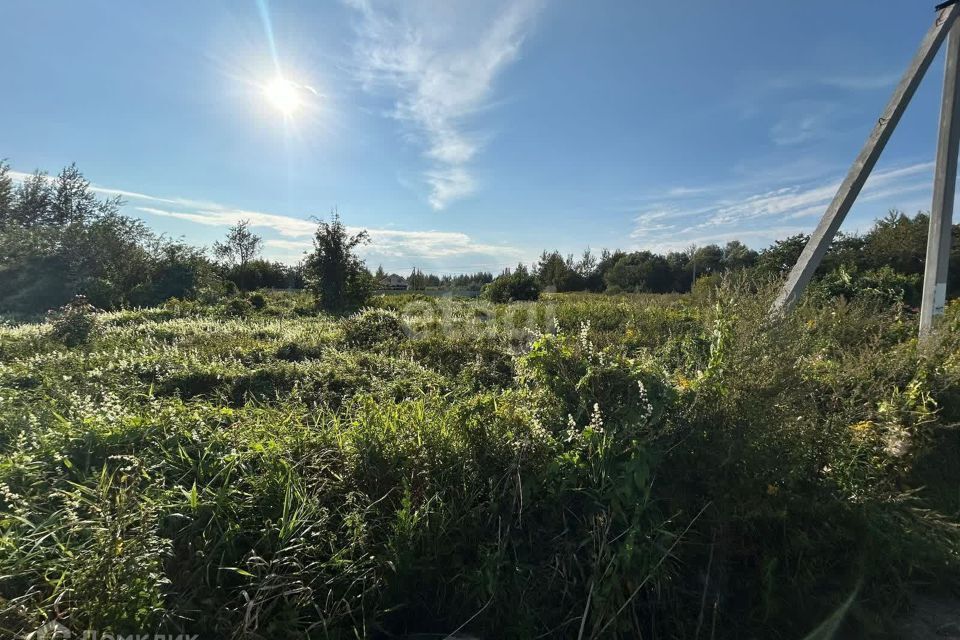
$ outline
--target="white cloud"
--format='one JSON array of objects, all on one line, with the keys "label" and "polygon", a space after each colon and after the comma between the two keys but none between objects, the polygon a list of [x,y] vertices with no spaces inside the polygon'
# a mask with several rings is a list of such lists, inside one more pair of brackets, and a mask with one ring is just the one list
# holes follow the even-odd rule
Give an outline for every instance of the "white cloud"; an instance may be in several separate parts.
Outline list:
[{"label": "white cloud", "polygon": [[867,72],[862,70],[856,71],[849,68],[838,73],[818,76],[799,70],[792,73],[780,72],[766,83],[769,87],[776,90],[783,90],[810,89],[818,86],[827,87],[848,91],[873,91],[893,87],[901,77],[901,72],[895,71],[883,71]]},{"label": "white cloud", "polygon": [[22,182],[26,179],[33,176],[33,174],[14,170],[9,170],[8,174],[11,178],[13,182]]},{"label": "white cloud", "polygon": [[[206,226],[226,228],[244,220],[248,221],[251,227],[276,233],[281,237],[265,238],[265,246],[275,250],[275,258],[296,259],[304,252],[312,248],[312,237],[317,228],[317,223],[311,220],[226,206],[215,202],[175,197],[161,197],[135,191],[92,185],[90,189],[104,195],[117,196],[134,203],[131,209],[149,215],[175,219]],[[473,257],[466,271],[483,269],[498,272],[504,267],[529,257],[527,253],[513,246],[482,243],[461,232],[450,231],[365,228],[372,241],[360,249],[360,254],[369,259],[385,261],[405,265],[414,263],[423,264],[439,271],[451,271],[447,267],[450,259]],[[21,182],[32,174],[11,170],[9,174],[15,182]],[[355,233],[365,229],[361,227],[348,227],[348,232]]]},{"label": "white cloud", "polygon": [[635,226],[631,233],[631,237],[641,237],[645,234],[670,230],[677,227],[672,224],[666,224],[662,221],[674,215],[677,210],[667,209],[659,209],[640,213],[634,218]]},{"label": "white cloud", "polygon": [[398,3],[375,3],[371,0],[348,0],[348,4],[362,15],[356,48],[357,74],[365,89],[373,92],[386,91],[395,101],[391,116],[408,126],[408,133],[424,145],[424,155],[432,163],[424,179],[430,186],[429,203],[438,210],[475,192],[479,185],[468,167],[482,146],[482,136],[467,130],[465,121],[476,112],[488,106],[496,77],[517,58],[524,39],[540,7],[540,0],[512,0],[495,4],[414,0]]},{"label": "white cloud", "polygon": [[[471,253],[479,253],[514,258],[521,255],[521,251],[509,246],[478,243],[465,233],[432,230],[418,231],[354,227],[348,227],[349,233],[357,233],[365,229],[372,240],[365,250],[385,256],[441,258]],[[278,238],[266,240],[265,245],[289,251],[309,249],[312,245],[311,238],[317,227],[316,222],[285,216],[223,207],[186,212],[139,206],[137,210],[154,215],[175,218],[209,226],[227,227],[243,220],[249,221],[252,227],[269,228],[288,238],[305,238],[301,240]]]},{"label": "white cloud", "polygon": [[192,211],[175,211],[154,207],[136,206],[136,210],[154,215],[175,218],[209,226],[220,226],[225,227],[233,225],[240,221],[245,220],[249,221],[252,227],[267,228],[271,229],[283,236],[292,237],[309,237],[316,229],[316,224],[304,219],[253,211],[238,209],[233,209],[217,205],[213,207],[209,206]]},{"label": "white cloud", "polygon": [[[819,185],[782,187],[762,194],[752,195],[731,203],[721,204],[714,215],[706,221],[706,225],[720,225],[772,216],[793,218],[823,213],[840,187],[840,181]],[[929,187],[933,163],[919,163],[900,168],[884,170],[875,170],[865,185],[858,202],[872,201]]]},{"label": "white cloud", "polygon": [[793,118],[784,118],[773,126],[771,130],[771,136],[774,143],[781,146],[785,146],[799,144],[816,138],[823,125],[822,118],[814,114],[805,114],[797,119]]},{"label": "white cloud", "polygon": [[863,91],[884,89],[894,86],[900,80],[901,74],[894,72],[888,73],[864,74],[856,74],[832,76],[826,77],[820,79],[821,84],[832,87],[854,91]]},{"label": "white cloud", "polygon": [[[101,186],[90,183],[90,190],[105,196],[119,196],[123,199],[130,200],[144,201],[195,208],[211,209],[221,207],[215,203],[181,198],[164,198],[133,191]],[[22,182],[35,174],[11,170],[9,174],[14,182]],[[44,174],[48,181],[53,181],[56,177]]]},{"label": "white cloud", "polygon": [[419,256],[433,258],[440,258],[472,254],[485,254],[512,260],[520,259],[524,254],[515,247],[478,243],[465,233],[437,231],[406,231],[387,229],[368,229],[371,239],[370,251],[386,256],[399,257],[410,257]]},{"label": "white cloud", "polygon": [[831,123],[837,116],[838,108],[835,104],[809,100],[805,100],[782,106],[782,117],[771,127],[770,134],[772,141],[779,146],[790,146],[824,138],[832,135],[832,127]]},{"label": "white cloud", "polygon": [[447,168],[440,168],[430,171],[425,174],[427,182],[431,185],[431,193],[429,197],[429,201],[432,207],[437,210],[443,209],[447,203],[469,196],[476,190],[476,182],[466,169],[460,166],[451,166]]},{"label": "white cloud", "polygon": [[[825,212],[840,186],[840,180],[821,180],[786,186],[774,186],[754,192],[746,191],[733,195],[721,189],[708,186],[690,190],[691,196],[679,196],[670,202],[654,203],[635,216],[631,237],[638,241],[637,248],[671,250],[687,246],[691,243],[700,244],[738,239],[753,241],[754,246],[762,246],[786,235],[812,231],[814,220]],[[858,204],[884,202],[891,206],[903,206],[917,203],[917,193],[930,191],[934,163],[925,162],[874,171],[857,200]]]},{"label": "white cloud", "polygon": [[[416,231],[385,229],[366,229],[370,237],[370,243],[360,248],[359,252],[368,259],[386,260],[395,263],[402,263],[414,260],[428,260],[433,261],[472,255],[491,257],[504,264],[524,259],[525,253],[511,246],[485,244],[474,241],[469,235],[458,232],[434,231]],[[313,245],[310,240],[267,239],[265,245],[293,254],[311,250]],[[348,227],[348,232],[357,233],[361,228]]]},{"label": "white cloud", "polygon": [[669,189],[667,193],[672,197],[677,197],[699,195],[707,191],[708,189],[701,187],[676,187]]},{"label": "white cloud", "polygon": [[[406,260],[417,259],[440,260],[446,258],[471,254],[479,254],[501,258],[507,262],[520,258],[524,254],[514,247],[481,243],[475,241],[466,233],[430,230],[420,231],[389,229],[365,228],[372,241],[361,249],[361,254]],[[208,226],[227,227],[241,220],[248,220],[253,228],[269,228],[285,237],[265,239],[265,246],[280,250],[288,255],[298,254],[312,247],[312,237],[317,227],[316,223],[308,220],[260,212],[222,207],[201,209],[194,211],[176,211],[140,206],[137,210],[154,215],[170,217]],[[349,233],[357,233],[365,229],[361,227],[348,227]]]}]

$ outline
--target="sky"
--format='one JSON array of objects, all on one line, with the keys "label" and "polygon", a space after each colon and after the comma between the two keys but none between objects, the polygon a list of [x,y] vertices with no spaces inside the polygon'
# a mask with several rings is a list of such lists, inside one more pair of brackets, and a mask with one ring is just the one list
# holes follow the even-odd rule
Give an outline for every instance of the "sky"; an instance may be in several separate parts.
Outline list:
[{"label": "sky", "polygon": [[[162,2],[0,0],[0,153],[20,175],[40,168],[53,173],[74,161],[102,195],[122,195],[125,213],[141,218],[159,233],[208,247],[238,220],[247,220],[264,239],[264,257],[294,263],[310,248],[315,222],[337,209],[348,227],[368,229],[372,241],[362,252],[369,266],[407,274],[413,267],[436,273],[498,272],[512,264],[533,262],[543,249],[580,254],[585,248],[665,251],[738,239],[758,249],[791,234],[812,232],[934,18],[933,2],[857,0],[764,1],[582,0],[282,0],[166,0]],[[843,229],[862,232],[893,208],[912,213],[929,209],[943,67],[940,53]],[[296,105],[273,103],[277,77]]]}]

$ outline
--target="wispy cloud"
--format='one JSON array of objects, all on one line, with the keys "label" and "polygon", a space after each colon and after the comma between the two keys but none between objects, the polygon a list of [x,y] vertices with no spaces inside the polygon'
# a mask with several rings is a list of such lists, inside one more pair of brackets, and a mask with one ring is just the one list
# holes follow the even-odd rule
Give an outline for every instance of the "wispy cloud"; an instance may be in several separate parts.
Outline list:
[{"label": "wispy cloud", "polygon": [[[407,260],[424,259],[436,260],[469,254],[480,254],[502,258],[506,263],[522,257],[523,253],[514,247],[481,243],[474,240],[466,233],[430,230],[423,231],[353,227],[348,227],[348,231],[355,233],[365,229],[372,241],[361,250],[362,254]],[[311,238],[318,226],[315,222],[298,218],[255,211],[222,207],[198,209],[194,211],[170,210],[146,206],[137,206],[137,210],[148,214],[174,218],[208,226],[227,227],[245,219],[253,228],[271,229],[283,237],[266,239],[266,246],[278,249],[290,256],[309,250],[312,246]]]},{"label": "wispy cloud", "polygon": [[[813,219],[823,214],[839,188],[841,182],[834,178],[782,186],[772,185],[766,189],[731,194],[724,189],[707,186],[691,191],[692,196],[680,196],[648,205],[634,217],[631,235],[638,248],[665,250],[679,249],[692,243],[699,244],[739,239],[761,246],[786,235],[812,231]],[[858,199],[858,205],[882,202],[892,207],[915,203],[920,193],[929,192],[934,163],[924,162],[875,171],[866,184]]]},{"label": "wispy cloud", "polygon": [[901,74],[896,72],[888,72],[884,73],[864,74],[855,74],[825,77],[820,79],[820,83],[826,86],[853,91],[866,91],[884,89],[892,87],[900,80]]},{"label": "wispy cloud", "polygon": [[191,211],[172,210],[146,206],[139,206],[133,207],[138,211],[154,215],[178,219],[209,226],[227,227],[243,220],[249,221],[252,227],[270,229],[286,237],[308,237],[316,230],[316,224],[308,220],[285,216],[254,211],[217,206],[212,208],[208,206]]},{"label": "wispy cloud", "polygon": [[901,72],[893,71],[878,71],[870,72],[846,70],[832,75],[824,75],[818,76],[803,72],[785,73],[781,72],[769,80],[768,85],[774,89],[807,89],[819,87],[826,87],[848,91],[873,91],[893,87],[901,77]]},{"label": "wispy cloud", "polygon": [[835,135],[838,124],[838,119],[842,119],[842,108],[836,103],[819,100],[808,99],[787,103],[780,106],[781,113],[779,118],[770,129],[771,140],[778,146],[791,146],[822,139]]},{"label": "wispy cloud", "polygon": [[[267,237],[264,242],[265,246],[273,250],[273,257],[294,260],[312,248],[312,237],[317,228],[317,222],[307,219],[233,207],[209,201],[177,197],[162,197],[141,192],[91,184],[92,190],[103,195],[120,197],[129,203],[130,209],[143,214],[175,219],[210,227],[226,228],[242,221],[248,221],[253,228],[274,233],[280,237]],[[361,255],[370,260],[402,265],[419,264],[442,271],[451,264],[450,259],[468,260],[465,270],[484,270],[497,271],[513,263],[529,258],[528,253],[514,246],[478,242],[466,233],[453,231],[385,229],[379,228],[347,227],[352,234],[366,229],[371,241],[361,249]],[[21,182],[33,174],[11,170],[9,174],[15,182]]]},{"label": "wispy cloud", "polygon": [[[382,259],[394,259],[402,261],[421,259],[435,260],[453,257],[460,257],[471,254],[497,257],[507,262],[521,260],[525,253],[514,247],[479,243],[465,233],[441,231],[418,231],[383,229],[366,229],[372,242],[361,250],[365,255]],[[312,241],[306,240],[269,239],[265,245],[288,251],[301,252],[312,248]],[[347,228],[351,232],[357,232],[361,228]]]},{"label": "wispy cloud", "polygon": [[[102,186],[90,183],[90,190],[105,196],[119,196],[123,199],[157,203],[194,208],[211,209],[222,208],[221,205],[211,202],[180,198],[167,198],[155,196],[133,191]],[[12,170],[8,173],[15,182],[19,183],[35,174]],[[55,176],[45,175],[48,181],[54,180]]]},{"label": "wispy cloud", "polygon": [[467,129],[467,118],[489,105],[496,77],[518,57],[521,46],[541,5],[540,0],[516,0],[482,4],[459,2],[452,6],[447,2],[416,0],[388,5],[366,0],[347,0],[361,15],[356,48],[357,74],[365,89],[374,92],[386,91],[395,101],[391,116],[407,126],[407,133],[424,145],[424,154],[431,164],[423,176],[430,188],[429,202],[436,211],[477,191],[477,181],[470,169],[470,164],[482,146],[483,135]]}]

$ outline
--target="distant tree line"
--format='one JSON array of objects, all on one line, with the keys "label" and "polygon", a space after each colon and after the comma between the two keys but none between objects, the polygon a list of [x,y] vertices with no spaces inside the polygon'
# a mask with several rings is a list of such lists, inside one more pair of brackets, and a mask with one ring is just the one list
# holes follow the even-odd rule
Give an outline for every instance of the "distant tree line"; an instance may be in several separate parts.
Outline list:
[{"label": "distant tree line", "polygon": [[[800,234],[781,240],[758,252],[735,240],[722,245],[713,244],[660,254],[648,251],[629,252],[604,250],[597,256],[588,249],[578,258],[555,251],[544,251],[531,270],[522,265],[505,271],[486,290],[487,297],[496,301],[536,299],[540,292],[573,292],[584,291],[614,293],[687,293],[698,287],[712,287],[725,272],[748,271],[762,278],[784,277],[796,262],[810,236]],[[818,284],[832,294],[853,295],[865,288],[898,293],[907,304],[918,305],[925,258],[928,214],[920,213],[912,217],[893,210],[864,234],[838,234],[818,270]],[[950,297],[960,296],[960,225],[954,225],[948,293]]]},{"label": "distant tree line", "polygon": [[189,295],[215,278],[212,266],[200,250],[181,242],[172,241],[154,233],[141,221],[118,213],[122,203],[118,197],[100,200],[74,164],[52,177],[38,171],[14,186],[7,162],[0,162],[0,311],[30,313],[60,306],[77,294],[85,294],[91,303],[101,308],[113,308],[125,305],[151,305],[174,296]]},{"label": "distant tree line", "polygon": [[278,262],[269,261],[258,257],[262,248],[262,238],[251,231],[249,221],[242,220],[229,229],[225,239],[214,243],[213,254],[218,260],[217,266],[219,274],[239,290],[248,291],[266,288],[281,288],[298,289],[306,286],[303,263],[291,266]]},{"label": "distant tree line", "polygon": [[101,198],[73,163],[54,176],[38,171],[15,184],[7,161],[0,161],[0,312],[30,314],[61,306],[80,293],[94,306],[107,309],[129,306],[150,306],[173,297],[193,297],[203,292],[224,293],[236,288],[248,290],[266,287],[304,287],[303,268],[259,259],[260,240],[249,231],[245,222],[240,224],[212,251],[217,260],[210,259],[204,250],[154,233],[141,220],[120,214],[123,203],[119,197]]},{"label": "distant tree line", "polygon": [[[261,259],[262,239],[251,231],[248,221],[240,221],[209,251],[153,233],[142,221],[121,214],[121,198],[100,198],[73,163],[54,177],[38,171],[15,184],[8,163],[0,160],[0,313],[36,313],[60,306],[80,293],[99,308],[154,305],[168,299],[270,288],[306,288],[313,291],[320,307],[334,311],[361,306],[386,275],[381,266],[372,274],[355,251],[370,240],[366,233],[350,234],[335,212],[329,222],[319,221],[312,252],[294,266]],[[807,241],[807,235],[795,235],[756,252],[737,240],[667,252],[603,250],[597,255],[588,249],[579,257],[546,250],[531,268],[521,264],[495,277],[489,272],[437,276],[414,268],[407,279],[411,289],[481,290],[493,301],[535,299],[541,292],[682,293],[713,285],[725,273],[749,271],[761,277],[781,277],[793,266]],[[818,273],[818,286],[834,295],[855,295],[863,289],[898,292],[903,301],[917,306],[924,265],[928,216],[922,213],[911,217],[894,210],[863,235],[840,234],[831,246]],[[960,225],[954,225],[948,296],[960,296]]]},{"label": "distant tree line", "polygon": [[[445,275],[427,274],[415,266],[406,280],[409,290],[420,291],[433,289],[440,290],[463,291],[479,291],[487,284],[493,281],[494,275],[490,272],[481,271],[471,274]],[[383,269],[382,265],[375,271],[375,278],[378,283],[389,275]]]}]

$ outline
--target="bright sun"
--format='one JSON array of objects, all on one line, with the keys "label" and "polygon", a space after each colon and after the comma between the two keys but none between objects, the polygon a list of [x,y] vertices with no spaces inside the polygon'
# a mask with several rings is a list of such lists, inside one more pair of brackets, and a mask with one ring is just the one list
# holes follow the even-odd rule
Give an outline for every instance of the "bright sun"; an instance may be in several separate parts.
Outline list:
[{"label": "bright sun", "polygon": [[282,77],[278,76],[265,85],[263,89],[265,95],[269,102],[285,116],[292,116],[302,105],[299,86],[287,80]]}]

